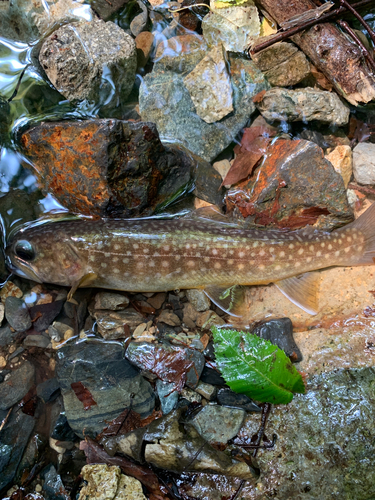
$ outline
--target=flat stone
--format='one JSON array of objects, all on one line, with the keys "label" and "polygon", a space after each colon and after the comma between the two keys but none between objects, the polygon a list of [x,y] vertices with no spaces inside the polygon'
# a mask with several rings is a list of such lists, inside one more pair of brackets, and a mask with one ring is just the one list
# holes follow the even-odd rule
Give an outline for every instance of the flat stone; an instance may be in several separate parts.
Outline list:
[{"label": "flat stone", "polygon": [[155,124],[117,120],[93,119],[82,121],[68,121],[49,123],[42,123],[24,133],[21,138],[24,154],[35,164],[36,174],[43,189],[53,194],[61,204],[72,211],[88,215],[132,217],[142,215],[149,215],[159,208],[167,206],[171,201],[175,201],[192,187],[194,173],[199,170],[200,163],[207,163],[194,156],[184,148],[175,144],[164,146],[160,140]]},{"label": "flat stone", "polygon": [[23,346],[28,347],[32,347],[47,348],[50,343],[50,338],[49,338],[44,335],[27,335],[23,342]]},{"label": "flat stone", "polygon": [[234,392],[228,388],[222,388],[218,390],[217,399],[220,405],[230,407],[239,408],[244,410],[247,412],[261,412],[261,408],[257,405],[249,398],[244,394],[238,394]]},{"label": "flat stone", "polygon": [[310,64],[305,55],[302,51],[298,51],[292,56],[290,58],[269,70],[264,73],[267,79],[272,86],[279,87],[284,87],[296,85],[301,82],[304,78],[308,77],[310,73]]},{"label": "flat stone", "polygon": [[185,304],[184,303],[183,316],[183,323],[189,328],[195,329],[196,325],[195,326],[195,322],[197,319],[199,314],[190,302]]},{"label": "flat stone", "polygon": [[[245,181],[228,191],[226,199],[228,213],[237,207],[241,214],[250,222],[271,227],[278,227],[296,229],[303,227],[307,224],[314,224],[315,229],[330,230],[353,220],[353,214],[348,204],[345,186],[341,175],[336,172],[330,162],[324,158],[323,151],[315,143],[302,140],[289,140],[280,138],[267,148],[267,158],[254,172],[250,179]],[[270,216],[275,203],[276,197],[279,208],[274,217]],[[279,190],[280,182],[285,183],[283,188]]]},{"label": "flat stone", "polygon": [[227,69],[227,59],[223,46],[219,43],[217,46],[210,50],[207,54],[189,74],[184,79],[185,86],[188,90],[195,107],[197,114],[201,118],[207,123],[212,123],[220,120],[233,111],[233,103],[231,82]]},{"label": "flat stone", "polygon": [[23,300],[12,296],[8,296],[5,301],[5,316],[11,327],[18,331],[22,332],[28,330],[32,325],[32,324],[28,308],[27,307]]},{"label": "flat stone", "polygon": [[92,9],[97,13],[99,17],[105,21],[109,19],[113,14],[123,8],[128,2],[128,0],[111,0],[111,2],[104,0],[91,0],[90,3]]},{"label": "flat stone", "polygon": [[44,480],[43,483],[43,492],[45,500],[69,500],[69,495],[65,488],[61,476],[57,472],[54,466],[51,464],[44,469],[41,475]]},{"label": "flat stone", "polygon": [[147,31],[142,31],[144,32],[139,33],[135,40],[137,52],[137,68],[144,68],[148,61],[150,57],[154,42],[154,38],[155,38],[153,34]]},{"label": "flat stone", "polygon": [[210,308],[211,302],[209,298],[207,296],[203,291],[204,290],[196,289],[188,289],[190,290],[186,290],[186,295],[189,301],[196,311],[201,312],[208,310]]},{"label": "flat stone", "polygon": [[339,145],[332,151],[327,155],[326,154],[326,159],[332,164],[336,172],[340,173],[343,179],[345,187],[347,188],[351,178],[353,171],[353,158],[352,151],[350,146],[343,145]]},{"label": "flat stone", "polygon": [[171,326],[178,326],[182,323],[181,322],[179,318],[176,314],[169,310],[163,309],[158,318],[159,322],[167,324]]},{"label": "flat stone", "polygon": [[14,333],[12,333],[9,326],[4,326],[6,327],[0,328],[0,346],[2,347],[7,346],[7,345],[12,343],[14,339]]},{"label": "flat stone", "polygon": [[175,383],[164,382],[158,378],[156,382],[156,387],[160,402],[162,411],[164,415],[170,413],[176,406],[179,398],[179,394],[175,389]]},{"label": "flat stone", "polygon": [[[150,385],[124,357],[124,350],[122,346],[115,343],[107,343],[104,350],[102,342],[91,340],[73,344],[65,345],[58,350],[57,375],[64,401],[65,412],[69,423],[73,431],[82,438],[83,433],[93,436],[102,431],[108,422],[119,416],[125,409],[131,405],[132,409],[144,418],[153,412],[155,397]],[[95,402],[88,411],[72,389],[71,384],[76,382],[81,384],[88,390]]]},{"label": "flat stone", "polygon": [[59,441],[70,441],[72,442],[77,440],[78,438],[71,428],[69,424],[65,414],[61,413],[58,417],[55,423],[51,433],[51,437]]},{"label": "flat stone", "polygon": [[250,0],[239,6],[215,9],[204,17],[202,24],[203,35],[209,46],[215,46],[219,39],[227,51],[244,53],[255,39],[260,35],[260,22],[258,10],[252,1]]},{"label": "flat stone", "polygon": [[315,120],[322,122],[340,126],[348,123],[350,110],[348,106],[342,102],[336,93],[309,88],[291,90],[280,88],[274,88],[258,96],[255,101],[256,106],[267,121],[285,121],[289,122],[302,121],[307,122]]},{"label": "flat stone", "polygon": [[153,59],[154,65],[154,71],[158,72],[165,71],[172,71],[175,73],[186,74],[192,71],[196,66],[206,55],[208,48],[206,43],[202,36],[195,34],[187,34],[185,35],[177,36],[164,40],[157,45],[155,55]]},{"label": "flat stone", "polygon": [[6,410],[21,400],[27,393],[34,384],[34,380],[35,370],[33,366],[29,361],[24,361],[19,368],[12,370],[8,378],[0,384],[0,410]]},{"label": "flat stone", "polygon": [[[291,57],[295,55],[299,50],[297,46],[292,43],[286,42],[279,42],[265,49],[264,49],[257,53],[252,55],[252,59],[256,65],[262,72],[266,72],[274,67],[279,65],[287,60]],[[269,39],[269,37],[259,37],[254,45],[255,48],[259,43],[260,44]]]},{"label": "flat stone", "polygon": [[211,161],[233,141],[241,129],[245,126],[255,109],[251,98],[269,85],[262,74],[251,61],[239,57],[229,56],[231,83],[233,91],[233,112],[218,123],[207,123],[196,114],[195,107],[181,75],[170,71],[153,71],[145,76],[140,87],[139,104],[142,119],[155,122],[161,137],[172,138],[185,145],[191,151],[207,161]]},{"label": "flat stone", "polygon": [[213,325],[221,326],[225,324],[225,321],[220,317],[214,311],[210,310],[200,313],[196,321],[196,326],[204,330],[210,330]]},{"label": "flat stone", "polygon": [[275,345],[284,351],[286,355],[290,357],[294,361],[302,361],[302,354],[293,337],[293,326],[291,320],[288,318],[281,318],[279,319],[273,319],[257,325],[255,329],[251,332],[262,338],[268,340]]},{"label": "flat stone", "polygon": [[220,175],[222,179],[223,181],[231,167],[231,162],[230,164],[229,160],[223,160],[213,163],[213,167]]},{"label": "flat stone", "polygon": [[129,301],[128,297],[124,295],[119,293],[105,292],[100,292],[95,295],[94,302],[94,309],[106,309],[116,311],[125,309],[129,305]]},{"label": "flat stone", "polygon": [[157,310],[161,308],[161,307],[165,301],[166,297],[166,293],[164,292],[160,292],[162,293],[158,293],[152,297],[148,298],[147,301],[149,304]]},{"label": "flat stone", "polygon": [[148,22],[148,10],[146,5],[140,0],[137,1],[138,6],[141,11],[141,13],[137,14],[133,19],[130,24],[130,29],[133,36],[136,37],[142,32],[146,29]]},{"label": "flat stone", "polygon": [[126,332],[125,328],[126,324],[130,329],[131,334],[139,324],[143,323],[144,317],[133,308],[129,308],[121,311],[115,311],[97,310],[92,312],[92,316],[96,319],[98,331],[106,340],[111,340],[125,337]]},{"label": "flat stone", "polygon": [[353,150],[353,171],[355,180],[360,184],[367,185],[371,185],[375,184],[375,144],[362,142],[358,144]]},{"label": "flat stone", "polygon": [[[106,105],[103,108],[109,110],[118,106],[118,95],[125,101],[130,93],[134,84],[137,61],[135,44],[133,38],[112,22],[105,22],[101,20],[90,21],[64,25],[47,37],[40,50],[39,61],[49,79],[56,89],[65,97],[70,100],[94,100],[96,106]],[[112,92],[114,81],[116,86],[116,93]]]},{"label": "flat stone", "polygon": [[64,300],[60,300],[49,303],[44,303],[35,305],[30,307],[29,311],[33,326],[34,329],[39,332],[42,332],[48,328],[56,317],[60,314],[65,302]]},{"label": "flat stone", "polygon": [[206,405],[191,421],[192,424],[204,439],[212,443],[226,443],[237,435],[244,421],[246,413],[244,410],[236,408],[232,408],[216,405]]},{"label": "flat stone", "polygon": [[60,392],[60,386],[58,382],[57,378],[51,378],[37,385],[36,389],[36,393],[39,398],[45,403],[49,402],[54,401]]},{"label": "flat stone", "polygon": [[210,401],[216,399],[217,389],[217,388],[209,384],[204,383],[200,381],[195,389],[195,391],[206,399]]}]

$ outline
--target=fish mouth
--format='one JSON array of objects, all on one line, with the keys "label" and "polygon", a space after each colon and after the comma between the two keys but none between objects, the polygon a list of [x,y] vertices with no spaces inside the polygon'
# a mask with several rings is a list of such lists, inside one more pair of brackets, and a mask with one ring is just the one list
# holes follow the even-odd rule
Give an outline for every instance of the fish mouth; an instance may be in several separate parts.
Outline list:
[{"label": "fish mouth", "polygon": [[[34,281],[38,283],[42,283],[42,281],[31,267],[30,268],[26,262],[20,261],[20,266],[15,265],[12,261],[9,255],[6,255],[6,265],[9,270],[14,274],[22,278],[23,278]],[[21,268],[26,268],[27,272],[26,272]]]}]

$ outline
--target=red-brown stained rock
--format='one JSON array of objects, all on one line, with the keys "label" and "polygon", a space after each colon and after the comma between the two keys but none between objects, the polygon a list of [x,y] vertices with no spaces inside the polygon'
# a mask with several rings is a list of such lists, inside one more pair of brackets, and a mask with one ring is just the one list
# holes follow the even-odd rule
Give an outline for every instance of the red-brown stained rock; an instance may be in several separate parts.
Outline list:
[{"label": "red-brown stained rock", "polygon": [[52,193],[61,204],[73,212],[87,215],[106,216],[127,216],[148,215],[186,187],[191,181],[191,174],[199,161],[182,148],[175,146],[165,147],[160,141],[158,133],[154,124],[141,122],[129,122],[111,119],[68,122],[42,123],[24,133],[20,139],[24,154],[33,162],[40,185],[44,191]]}]

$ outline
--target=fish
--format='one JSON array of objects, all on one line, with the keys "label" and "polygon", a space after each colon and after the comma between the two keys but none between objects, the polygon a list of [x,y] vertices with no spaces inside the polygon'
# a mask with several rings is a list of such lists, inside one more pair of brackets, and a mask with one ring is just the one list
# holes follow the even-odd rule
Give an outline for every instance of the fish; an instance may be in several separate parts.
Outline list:
[{"label": "fish", "polygon": [[71,287],[71,294],[79,287],[93,287],[132,292],[159,292],[180,289],[201,288],[215,304],[236,317],[243,287],[273,283],[294,303],[310,314],[316,314],[318,309],[319,274],[314,271],[334,266],[373,265],[375,257],[375,203],[355,221],[330,233],[315,230],[310,226],[297,231],[246,229],[235,224],[223,215],[207,211],[185,217],[170,219],[151,218],[137,219],[83,219],[49,222],[24,227],[11,237],[6,249],[7,264],[15,274],[39,282]]}]

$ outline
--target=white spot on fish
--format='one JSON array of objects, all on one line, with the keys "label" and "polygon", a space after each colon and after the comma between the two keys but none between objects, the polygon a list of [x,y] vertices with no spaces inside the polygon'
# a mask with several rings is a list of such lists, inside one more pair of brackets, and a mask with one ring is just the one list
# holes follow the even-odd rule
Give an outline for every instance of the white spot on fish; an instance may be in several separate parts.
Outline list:
[{"label": "white spot on fish", "polygon": [[302,249],[301,247],[298,251],[298,254],[301,255],[304,251],[303,247]]},{"label": "white spot on fish", "polygon": [[221,264],[218,262],[217,261],[214,265],[215,269],[220,269],[221,268]]},{"label": "white spot on fish", "polygon": [[102,262],[101,265],[101,267],[106,268],[107,267],[107,263]]},{"label": "white spot on fish", "polygon": [[316,254],[317,257],[320,257],[321,256],[321,252],[319,250]]},{"label": "white spot on fish", "polygon": [[289,248],[292,249],[294,248],[294,244],[292,242],[290,245],[289,243]]},{"label": "white spot on fish", "polygon": [[279,254],[279,258],[280,256],[281,258],[285,256],[285,252],[283,251],[282,250]]}]

